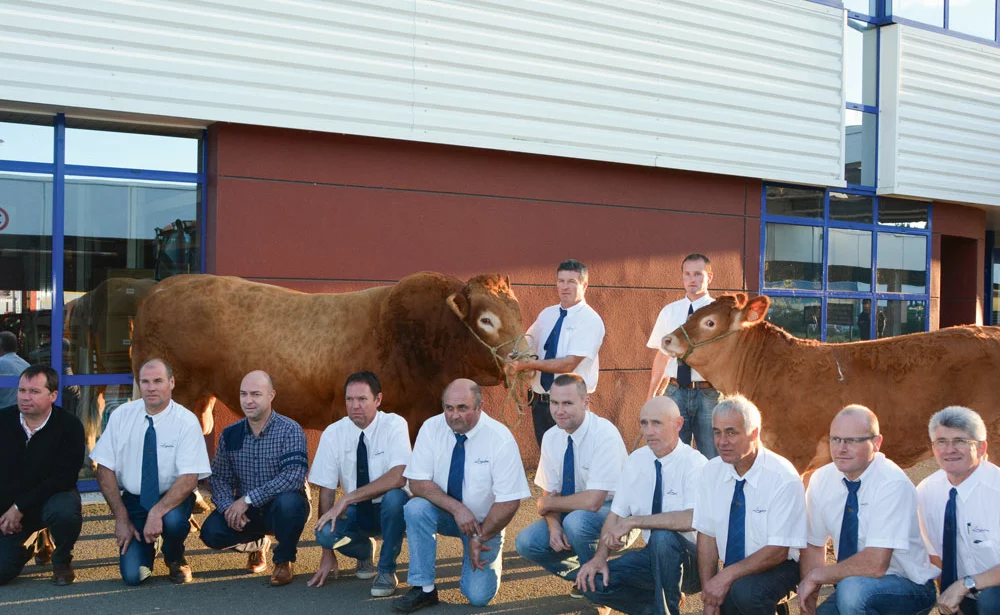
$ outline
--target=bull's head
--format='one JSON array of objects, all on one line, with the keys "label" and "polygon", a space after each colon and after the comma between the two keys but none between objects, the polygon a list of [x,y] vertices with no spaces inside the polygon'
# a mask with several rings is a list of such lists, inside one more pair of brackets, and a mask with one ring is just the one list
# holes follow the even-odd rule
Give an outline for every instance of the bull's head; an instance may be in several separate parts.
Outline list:
[{"label": "bull's head", "polygon": [[496,274],[483,274],[471,278],[461,290],[450,295],[446,301],[449,307],[466,325],[478,340],[488,349],[492,365],[490,371],[495,373],[498,381],[504,378],[503,363],[506,357],[513,352],[529,352],[528,345],[525,339],[519,304],[511,288],[509,277]]},{"label": "bull's head", "polygon": [[697,369],[706,362],[707,357],[701,357],[694,351],[701,347],[724,339],[764,322],[764,317],[770,305],[770,299],[764,295],[748,299],[745,293],[720,296],[716,301],[699,309],[689,316],[685,324],[663,338],[661,348],[670,356],[682,359]]}]

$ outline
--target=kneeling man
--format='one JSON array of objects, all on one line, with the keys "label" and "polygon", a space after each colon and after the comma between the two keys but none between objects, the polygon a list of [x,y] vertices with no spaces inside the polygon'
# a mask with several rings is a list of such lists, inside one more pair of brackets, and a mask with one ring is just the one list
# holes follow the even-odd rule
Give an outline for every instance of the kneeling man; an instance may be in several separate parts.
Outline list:
[{"label": "kneeling man", "polygon": [[518,447],[509,429],[483,412],[482,396],[479,386],[471,380],[459,379],[448,385],[442,398],[443,413],[426,420],[419,431],[410,464],[403,475],[409,479],[413,497],[404,508],[410,555],[408,579],[411,589],[394,603],[395,610],[408,613],[439,602],[435,582],[437,535],[460,537],[463,543],[463,566],[459,585],[463,594],[474,606],[485,606],[496,596],[501,578],[504,531],[518,510],[520,500],[530,495]]},{"label": "kneeling man", "polygon": [[[902,470],[878,451],[883,440],[876,415],[864,406],[850,405],[838,412],[830,427],[830,450],[833,461],[812,474],[807,495],[808,523],[808,546],[801,559],[802,580],[799,586],[799,599],[803,612],[825,615],[850,614],[909,615],[928,611],[935,603],[934,577],[939,573],[931,564],[923,544],[918,521],[916,488]],[[826,566],[826,542],[832,537],[838,563]],[[817,609],[817,598],[820,587],[829,584],[837,587]]]},{"label": "kneeling man", "polygon": [[[653,397],[641,409],[640,426],[647,444],[629,456],[603,531],[603,536],[594,557],[579,570],[576,584],[594,602],[631,615],[666,614],[678,615],[681,591],[692,593],[700,591],[692,519],[701,471],[707,460],[701,453],[680,441],[679,435],[684,423],[677,404],[668,397]],[[608,562],[609,553],[621,548],[628,534],[636,528],[641,528],[646,545],[644,549],[627,553]]]}]

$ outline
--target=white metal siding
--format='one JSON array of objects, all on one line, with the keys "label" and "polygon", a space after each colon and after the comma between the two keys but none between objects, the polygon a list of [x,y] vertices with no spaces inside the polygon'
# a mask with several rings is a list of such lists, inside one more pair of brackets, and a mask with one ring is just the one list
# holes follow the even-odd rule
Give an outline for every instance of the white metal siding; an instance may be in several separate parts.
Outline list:
[{"label": "white metal siding", "polygon": [[191,0],[182,3],[163,0],[6,0],[0,7],[0,100],[377,136],[830,185],[843,185],[843,11],[800,0],[621,0],[615,3],[585,0],[367,0]]},{"label": "white metal siding", "polygon": [[946,35],[907,26],[894,25],[882,29],[878,193],[992,205],[1000,205],[1000,49]]}]

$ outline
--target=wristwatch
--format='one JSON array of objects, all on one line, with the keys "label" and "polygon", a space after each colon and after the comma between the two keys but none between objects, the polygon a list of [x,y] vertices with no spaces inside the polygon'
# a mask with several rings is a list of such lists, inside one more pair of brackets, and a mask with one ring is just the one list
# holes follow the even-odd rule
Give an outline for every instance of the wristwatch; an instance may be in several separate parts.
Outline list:
[{"label": "wristwatch", "polygon": [[249,495],[246,495],[244,498],[245,503],[249,506],[252,506],[252,502]]},{"label": "wristwatch", "polygon": [[979,591],[977,587],[973,576],[969,575],[965,576],[963,580],[964,586],[974,598],[977,598],[979,594]]}]

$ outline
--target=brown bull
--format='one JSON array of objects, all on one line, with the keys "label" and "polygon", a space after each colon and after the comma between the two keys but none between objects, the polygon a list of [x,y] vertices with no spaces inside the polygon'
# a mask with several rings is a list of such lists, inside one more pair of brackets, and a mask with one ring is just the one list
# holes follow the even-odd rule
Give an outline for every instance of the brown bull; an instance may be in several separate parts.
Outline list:
[{"label": "brown bull", "polygon": [[275,408],[307,428],[322,429],[344,414],[343,386],[348,374],[367,369],[377,373],[383,385],[383,408],[406,417],[413,436],[424,419],[440,412],[440,395],[447,383],[463,376],[483,385],[497,385],[504,379],[503,368],[486,346],[495,347],[501,357],[511,352],[516,342],[523,344],[520,308],[506,277],[480,274],[466,283],[449,276],[425,272],[408,276],[394,285],[341,294],[307,294],[233,277],[178,275],[159,283],[141,303],[135,325],[132,360],[133,374],[148,358],[162,357],[172,364],[175,374],[174,399],[200,415],[206,434],[213,428],[211,406],[215,397],[231,408],[239,408],[239,388],[243,375],[259,368],[272,375],[277,393]]},{"label": "brown bull", "polygon": [[834,344],[798,339],[763,319],[771,302],[765,295],[752,298],[740,294],[723,297],[693,313],[684,325],[662,339],[664,351],[687,362],[724,394],[742,393],[758,405],[763,418],[762,439],[767,447],[788,458],[801,473],[815,469],[831,461],[826,439],[832,418],[842,407],[854,403],[867,406],[877,413],[885,439],[881,451],[905,468],[930,455],[927,427],[931,414],[949,405],[964,405],[981,413],[993,437],[1000,435],[1000,379],[1000,327],[965,326],[872,341]]}]

